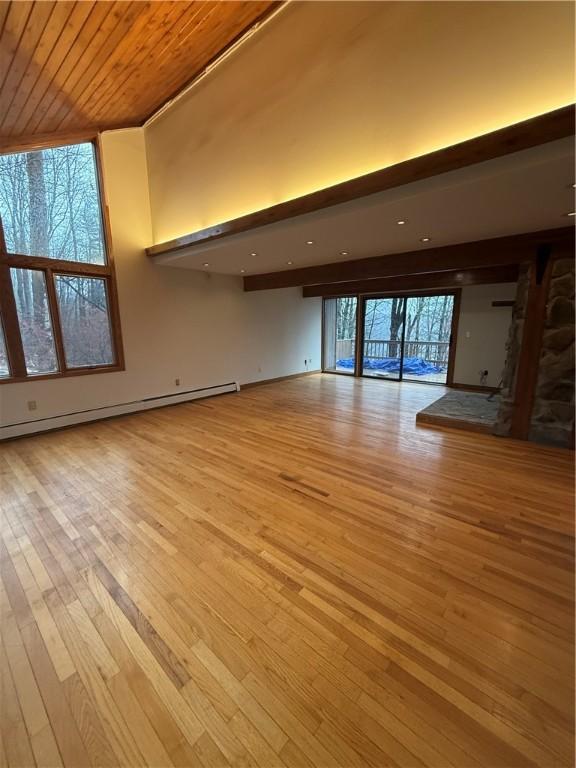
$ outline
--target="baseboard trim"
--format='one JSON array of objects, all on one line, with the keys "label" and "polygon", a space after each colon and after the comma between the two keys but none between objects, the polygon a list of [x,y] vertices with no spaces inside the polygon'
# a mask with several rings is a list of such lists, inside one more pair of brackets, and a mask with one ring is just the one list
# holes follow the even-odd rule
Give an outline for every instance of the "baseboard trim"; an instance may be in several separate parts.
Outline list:
[{"label": "baseboard trim", "polygon": [[315,374],[322,373],[321,369],[314,369],[316,370],[302,372],[285,376],[251,382],[245,383],[240,385],[241,390],[254,387],[275,383],[288,380],[307,376]]},{"label": "baseboard trim", "polygon": [[500,387],[493,387],[480,385],[476,385],[456,383],[446,385],[450,388],[462,390],[475,392],[488,393],[497,393],[500,391]]},{"label": "baseboard trim", "polygon": [[237,392],[240,388],[236,381],[224,384],[201,388],[180,393],[148,398],[137,401],[73,412],[66,414],[7,425],[0,428],[0,441],[51,431],[77,425],[116,417],[206,398],[226,393]]}]

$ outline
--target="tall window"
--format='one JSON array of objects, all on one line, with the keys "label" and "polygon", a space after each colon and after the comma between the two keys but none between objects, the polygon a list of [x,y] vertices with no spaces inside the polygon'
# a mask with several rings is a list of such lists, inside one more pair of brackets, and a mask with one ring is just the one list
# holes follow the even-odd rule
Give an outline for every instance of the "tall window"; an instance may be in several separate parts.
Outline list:
[{"label": "tall window", "polygon": [[91,142],[1,155],[0,156],[0,382],[121,369],[122,353],[114,271],[108,258],[103,223],[95,148]]}]

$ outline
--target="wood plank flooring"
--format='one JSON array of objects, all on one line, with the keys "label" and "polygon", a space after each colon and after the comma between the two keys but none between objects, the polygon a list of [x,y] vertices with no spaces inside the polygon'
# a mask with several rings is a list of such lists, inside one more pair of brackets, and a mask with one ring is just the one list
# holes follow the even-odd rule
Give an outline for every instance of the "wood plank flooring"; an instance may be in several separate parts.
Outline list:
[{"label": "wood plank flooring", "polygon": [[10,766],[249,766],[293,768],[387,766],[480,768],[573,766],[573,453],[480,435],[416,428],[414,414],[442,393],[433,387],[318,375],[250,389],[235,394],[14,441],[0,446],[2,497],[1,585],[2,683],[0,764]]}]

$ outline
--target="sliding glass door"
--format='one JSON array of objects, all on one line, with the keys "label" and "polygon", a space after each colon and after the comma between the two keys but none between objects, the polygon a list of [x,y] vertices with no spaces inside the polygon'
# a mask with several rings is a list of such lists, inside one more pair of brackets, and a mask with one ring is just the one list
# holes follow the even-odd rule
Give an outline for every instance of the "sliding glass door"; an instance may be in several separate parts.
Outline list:
[{"label": "sliding glass door", "polygon": [[362,376],[443,384],[447,383],[450,355],[454,302],[453,293],[424,296],[369,297],[363,298],[363,344],[361,366]]},{"label": "sliding glass door", "polygon": [[364,306],[364,336],[361,375],[379,378],[394,379],[399,380],[401,376],[402,364],[402,346],[404,330],[405,299],[401,297],[387,298],[366,298]]},{"label": "sliding glass door", "polygon": [[407,380],[433,383],[446,384],[450,357],[450,347],[454,306],[454,295],[445,294],[432,296],[416,296],[407,298],[404,346],[403,378]]},{"label": "sliding glass door", "polygon": [[[431,295],[375,296],[345,296],[325,299],[323,314],[323,370],[346,374],[399,381],[404,380],[428,383],[447,384],[454,351],[452,347],[456,293],[440,293]],[[359,319],[360,338],[356,339],[358,313]]]},{"label": "sliding glass door", "polygon": [[354,375],[355,371],[356,347],[356,331],[358,298],[354,297],[342,297],[325,299],[324,304],[323,329],[323,370],[328,371]]}]

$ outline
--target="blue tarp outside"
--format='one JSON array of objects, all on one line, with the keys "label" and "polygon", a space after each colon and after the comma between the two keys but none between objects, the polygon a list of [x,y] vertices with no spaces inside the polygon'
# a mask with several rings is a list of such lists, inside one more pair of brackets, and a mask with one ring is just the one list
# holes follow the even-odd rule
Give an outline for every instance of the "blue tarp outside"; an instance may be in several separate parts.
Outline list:
[{"label": "blue tarp outside", "polygon": [[[417,357],[411,358],[404,358],[403,370],[405,374],[419,375],[423,376],[428,374],[441,373],[444,369],[441,367],[425,361],[424,359]],[[363,364],[364,369],[375,370],[390,373],[398,373],[400,370],[400,358],[386,358],[382,359],[370,358],[365,358]],[[352,369],[354,368],[354,358],[345,358],[337,361],[337,367]]]}]

